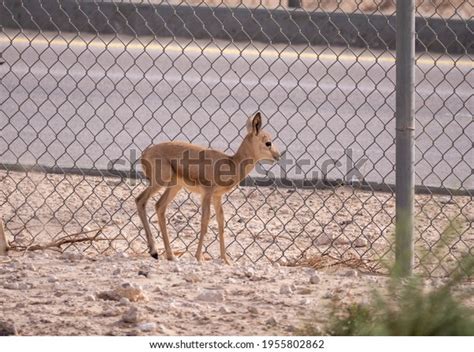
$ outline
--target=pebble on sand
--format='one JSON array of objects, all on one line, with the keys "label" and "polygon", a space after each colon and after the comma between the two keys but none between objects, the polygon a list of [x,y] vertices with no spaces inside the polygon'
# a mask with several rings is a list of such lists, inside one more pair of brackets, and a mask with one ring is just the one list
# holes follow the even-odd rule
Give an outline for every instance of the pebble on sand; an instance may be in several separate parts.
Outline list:
[{"label": "pebble on sand", "polygon": [[201,292],[196,298],[196,300],[201,301],[213,303],[219,302],[223,302],[225,299],[224,292],[221,290],[209,290],[205,289],[201,291]]},{"label": "pebble on sand", "polygon": [[283,284],[280,288],[280,294],[289,294],[293,293],[293,291],[291,286],[287,284]]},{"label": "pebble on sand", "polygon": [[153,322],[144,322],[146,323],[141,323],[137,325],[137,328],[142,331],[144,332],[148,332],[155,331],[157,328],[157,324]]},{"label": "pebble on sand", "polygon": [[277,320],[273,317],[271,317],[265,321],[265,324],[270,326],[274,326],[277,325]]},{"label": "pebble on sand", "polygon": [[310,278],[310,283],[312,284],[316,284],[320,283],[321,279],[320,278],[317,274],[313,274]]},{"label": "pebble on sand", "polygon": [[97,294],[97,298],[101,299],[106,300],[120,301],[123,297],[127,298],[130,302],[144,301],[148,300],[143,290],[139,287],[134,286],[128,283],[125,283],[111,291],[102,291]]},{"label": "pebble on sand", "polygon": [[350,269],[346,271],[343,275],[346,277],[358,277],[358,271],[353,269]]},{"label": "pebble on sand", "polygon": [[138,322],[141,318],[141,316],[137,308],[135,307],[130,307],[130,309],[125,312],[122,317],[121,321],[125,322],[126,323],[134,324]]}]

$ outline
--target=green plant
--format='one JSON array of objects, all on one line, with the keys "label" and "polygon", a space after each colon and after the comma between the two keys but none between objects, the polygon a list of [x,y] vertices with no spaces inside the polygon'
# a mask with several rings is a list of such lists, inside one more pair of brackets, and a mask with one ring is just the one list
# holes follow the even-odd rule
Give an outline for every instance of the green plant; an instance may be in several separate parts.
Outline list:
[{"label": "green plant", "polygon": [[[456,292],[452,290],[465,280],[471,280],[474,273],[474,257],[471,253],[458,261],[456,268],[442,285],[427,290],[424,279],[417,275],[407,278],[401,278],[396,267],[392,267],[387,289],[385,293],[374,291],[368,304],[354,304],[341,310],[340,306],[333,305],[332,310],[333,318],[322,331],[309,324],[299,332],[308,335],[318,335],[322,333],[339,336],[346,335],[420,336],[460,336],[474,336],[474,311],[463,303],[466,293]],[[452,223],[445,231],[443,235],[445,240],[452,238],[452,234],[457,231],[457,225]],[[434,246],[425,258],[429,260],[438,255],[440,250],[439,246]]]},{"label": "green plant", "polygon": [[393,278],[389,285],[387,295],[382,295],[374,292],[372,302],[368,304],[356,304],[349,307],[340,315],[330,322],[327,332],[332,335],[363,335],[428,336],[450,335],[451,336],[466,335],[470,336],[474,335],[474,312],[462,303],[462,297],[453,296],[452,289],[470,273],[472,275],[474,267],[474,260],[471,255],[468,260],[464,260],[463,269],[454,274],[446,283],[439,287],[431,290],[426,290],[423,280],[417,276],[405,280]]}]

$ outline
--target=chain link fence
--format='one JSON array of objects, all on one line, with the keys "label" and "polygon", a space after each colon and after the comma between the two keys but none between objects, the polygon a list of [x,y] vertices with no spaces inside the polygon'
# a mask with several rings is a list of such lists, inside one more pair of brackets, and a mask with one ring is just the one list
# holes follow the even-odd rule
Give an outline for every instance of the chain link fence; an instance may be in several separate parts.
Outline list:
[{"label": "chain link fence", "polygon": [[[235,152],[244,135],[246,118],[257,111],[264,113],[264,128],[274,135],[274,143],[287,153],[278,165],[262,164],[224,200],[226,248],[232,260],[266,261],[325,266],[343,263],[378,272],[394,256],[395,178],[395,26],[393,1],[290,1],[246,1],[1,1],[0,6],[0,167],[0,207],[11,246],[21,250],[40,245],[89,254],[146,253],[146,241],[133,199],[146,187],[137,164],[141,151],[151,144],[171,140],[182,140],[216,148],[228,153]],[[473,148],[473,7],[469,1],[419,1],[417,8],[416,109],[416,269],[434,276],[448,274],[458,258],[474,251]],[[179,254],[193,253],[196,248],[200,221],[199,199],[182,191],[168,209],[167,218],[173,249]],[[208,258],[218,257],[217,224],[213,215],[205,247]],[[148,212],[154,233],[160,234],[151,205]]]}]

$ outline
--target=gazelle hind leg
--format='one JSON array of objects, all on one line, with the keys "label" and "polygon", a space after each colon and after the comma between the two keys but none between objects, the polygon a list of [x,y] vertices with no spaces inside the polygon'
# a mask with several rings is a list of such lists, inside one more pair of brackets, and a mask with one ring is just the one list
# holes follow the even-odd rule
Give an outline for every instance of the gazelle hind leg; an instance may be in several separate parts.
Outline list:
[{"label": "gazelle hind leg", "polygon": [[140,219],[143,225],[145,231],[149,253],[153,258],[158,259],[158,255],[156,247],[156,243],[154,238],[151,232],[149,224],[146,213],[146,205],[150,197],[154,194],[158,192],[161,187],[159,186],[148,186],[136,199],[137,211]]},{"label": "gazelle hind leg", "polygon": [[205,193],[202,197],[202,207],[201,228],[200,235],[197,249],[195,257],[199,261],[203,260],[202,259],[202,249],[205,236],[207,232],[209,222],[210,214],[211,193]]},{"label": "gazelle hind leg", "polygon": [[174,186],[168,187],[159,200],[155,206],[159,224],[160,230],[162,235],[165,248],[166,254],[168,260],[175,260],[174,254],[171,249],[169,238],[166,225],[166,218],[165,216],[167,207],[169,204],[175,197],[181,188],[181,186],[176,185]]}]

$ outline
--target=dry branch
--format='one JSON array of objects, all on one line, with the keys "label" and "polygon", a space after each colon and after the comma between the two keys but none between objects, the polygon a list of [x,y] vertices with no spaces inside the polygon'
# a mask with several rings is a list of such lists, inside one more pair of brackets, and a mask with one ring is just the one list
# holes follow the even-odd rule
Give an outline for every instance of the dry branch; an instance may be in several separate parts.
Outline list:
[{"label": "dry branch", "polygon": [[[98,237],[107,226],[105,226],[98,229],[84,231],[74,234],[64,236],[54,241],[44,244],[39,244],[27,246],[15,245],[11,245],[10,249],[20,251],[31,251],[49,249],[61,249],[61,246],[68,244],[86,242],[90,242],[97,241],[105,239],[98,239]],[[94,236],[89,236],[77,238],[75,237],[90,233],[95,231],[96,232]]]}]

